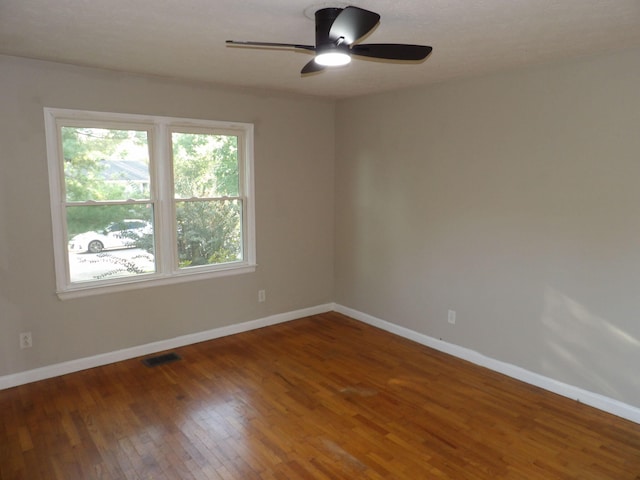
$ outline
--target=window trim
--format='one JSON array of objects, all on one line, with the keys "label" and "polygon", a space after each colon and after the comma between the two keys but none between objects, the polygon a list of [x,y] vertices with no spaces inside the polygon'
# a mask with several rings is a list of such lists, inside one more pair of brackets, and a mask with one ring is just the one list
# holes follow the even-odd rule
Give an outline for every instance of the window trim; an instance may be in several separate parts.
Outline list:
[{"label": "window trim", "polygon": [[[48,165],[56,287],[56,293],[60,299],[65,299],[151,287],[254,272],[256,267],[255,203],[254,198],[254,125],[249,123],[231,122],[172,117],[77,110],[44,107],[47,160]],[[155,209],[156,272],[128,277],[100,280],[93,282],[71,283],[67,247],[66,214],[67,203],[64,194],[64,175],[60,129],[61,125],[103,128],[114,126],[118,128],[128,127],[147,130],[150,154],[150,187],[153,193],[151,202],[157,204]],[[243,209],[243,261],[224,264],[201,266],[185,269],[177,267],[175,244],[175,218],[173,206],[173,177],[171,155],[171,132],[177,129],[198,129],[224,131],[239,135],[239,147],[244,154],[240,156],[239,171]]]}]

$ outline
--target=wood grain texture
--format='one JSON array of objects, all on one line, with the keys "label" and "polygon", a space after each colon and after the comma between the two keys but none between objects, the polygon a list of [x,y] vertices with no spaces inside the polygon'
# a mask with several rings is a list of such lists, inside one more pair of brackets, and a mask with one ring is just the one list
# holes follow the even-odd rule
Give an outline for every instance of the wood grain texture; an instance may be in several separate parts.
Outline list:
[{"label": "wood grain texture", "polygon": [[149,369],[135,359],[0,391],[0,476],[1,480],[148,479],[408,479],[521,479],[640,480],[640,425],[619,418],[455,358],[332,312],[174,350],[183,360]]}]

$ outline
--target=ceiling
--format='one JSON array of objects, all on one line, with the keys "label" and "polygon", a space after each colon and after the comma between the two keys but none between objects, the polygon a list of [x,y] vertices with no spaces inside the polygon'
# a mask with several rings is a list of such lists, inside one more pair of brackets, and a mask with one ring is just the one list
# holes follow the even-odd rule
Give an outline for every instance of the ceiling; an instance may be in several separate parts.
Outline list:
[{"label": "ceiling", "polygon": [[[268,89],[334,98],[341,98],[445,81],[454,78],[474,76],[507,69],[640,46],[640,0],[361,0],[315,3],[311,0],[58,0],[0,0],[0,54],[42,59],[79,65],[166,76],[219,84]],[[302,78],[299,71],[311,57],[309,52],[239,48],[224,45],[227,39],[309,44],[314,44],[314,21],[309,18],[316,7],[355,5],[379,13],[382,21],[366,40],[371,43],[408,43],[430,45],[435,49],[424,63],[406,65],[356,59],[349,65]]]}]

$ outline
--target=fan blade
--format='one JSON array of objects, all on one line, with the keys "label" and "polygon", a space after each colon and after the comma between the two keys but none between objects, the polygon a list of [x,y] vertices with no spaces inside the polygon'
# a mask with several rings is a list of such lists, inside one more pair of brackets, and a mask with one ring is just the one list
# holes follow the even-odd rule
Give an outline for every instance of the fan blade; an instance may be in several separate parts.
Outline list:
[{"label": "fan blade", "polygon": [[393,60],[416,61],[425,59],[432,52],[432,47],[426,46],[403,44],[362,44],[351,47],[351,53],[355,55],[376,58]]},{"label": "fan blade", "polygon": [[315,62],[315,59],[313,59],[307,63],[303,68],[301,71],[301,74],[308,74],[312,73],[319,72],[325,69],[326,67]]},{"label": "fan blade", "polygon": [[333,23],[329,32],[330,40],[334,42],[344,37],[344,43],[350,45],[371,31],[378,23],[380,19],[380,15],[376,13],[356,7],[348,6],[341,11]]},{"label": "fan blade", "polygon": [[242,46],[246,46],[251,47],[251,46],[260,47],[285,48],[303,49],[306,50],[315,51],[315,47],[310,45],[290,44],[283,43],[263,42],[243,41],[239,41],[227,40],[225,43],[228,45]]}]

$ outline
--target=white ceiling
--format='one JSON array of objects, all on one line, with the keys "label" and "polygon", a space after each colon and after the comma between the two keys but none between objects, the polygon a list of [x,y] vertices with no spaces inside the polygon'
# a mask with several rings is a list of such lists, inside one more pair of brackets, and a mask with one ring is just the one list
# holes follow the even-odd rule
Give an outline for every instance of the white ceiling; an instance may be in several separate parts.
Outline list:
[{"label": "white ceiling", "polygon": [[444,81],[448,79],[483,74],[493,71],[640,46],[640,0],[354,0],[348,3],[381,14],[381,22],[366,41],[373,43],[409,43],[431,45],[435,50],[423,64],[405,65],[355,59],[350,65],[302,79],[300,69],[311,58],[310,54],[287,50],[262,50],[226,47],[226,39],[314,44],[314,22],[304,14],[322,6],[345,7],[347,3],[299,0],[0,0],[0,53],[124,71],[146,73],[230,85],[265,88],[312,95],[340,98]]}]

